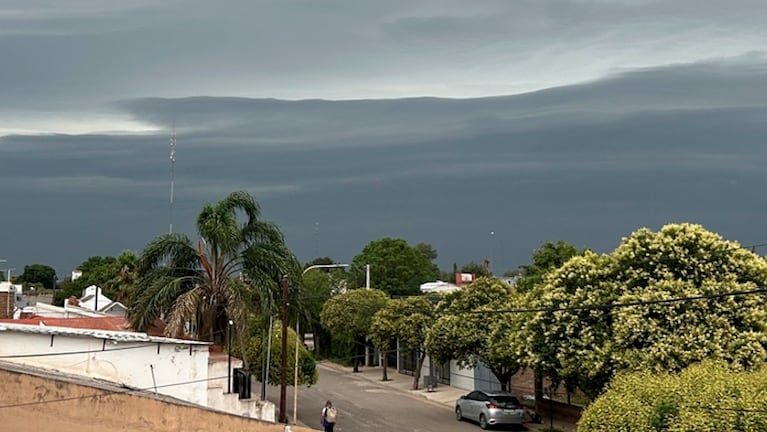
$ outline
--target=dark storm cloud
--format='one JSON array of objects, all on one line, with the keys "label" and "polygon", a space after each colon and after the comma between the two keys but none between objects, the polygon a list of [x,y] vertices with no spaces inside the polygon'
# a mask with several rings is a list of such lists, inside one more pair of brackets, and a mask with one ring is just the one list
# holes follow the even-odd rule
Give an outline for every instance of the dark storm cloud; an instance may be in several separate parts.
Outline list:
[{"label": "dark storm cloud", "polygon": [[767,209],[760,197],[767,183],[762,173],[767,156],[763,143],[767,127],[767,68],[759,56],[745,56],[734,61],[701,63],[635,71],[587,83],[513,96],[473,99],[412,98],[408,99],[339,101],[229,98],[134,99],[118,103],[113,109],[128,112],[135,120],[164,130],[162,134],[37,135],[0,137],[0,195],[10,204],[0,219],[5,231],[5,244],[15,262],[48,260],[64,272],[92,254],[115,254],[126,248],[139,250],[152,237],[167,230],[169,219],[169,128],[175,120],[178,137],[174,226],[191,234],[194,217],[203,202],[217,200],[233,190],[245,189],[257,196],[267,218],[280,224],[298,255],[307,261],[319,253],[347,261],[369,241],[382,236],[401,236],[413,242],[426,241],[437,247],[443,267],[489,256],[502,271],[526,262],[533,248],[544,241],[560,239],[606,251],[636,228],[678,221],[695,221],[745,244],[765,241],[758,222]]}]

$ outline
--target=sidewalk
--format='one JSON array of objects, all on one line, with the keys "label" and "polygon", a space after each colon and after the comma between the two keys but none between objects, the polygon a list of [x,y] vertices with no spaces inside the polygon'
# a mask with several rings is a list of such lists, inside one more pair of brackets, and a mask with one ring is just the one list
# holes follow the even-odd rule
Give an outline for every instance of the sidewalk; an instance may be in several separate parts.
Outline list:
[{"label": "sidewalk", "polygon": [[[470,391],[440,384],[432,392],[424,389],[412,390],[413,376],[401,374],[394,368],[387,368],[388,381],[382,381],[382,368],[375,366],[360,366],[358,374],[354,372],[354,376],[359,377],[386,387],[393,388],[415,397],[419,397],[446,408],[452,411],[454,409],[456,400]],[[353,368],[326,361],[321,361],[317,363],[318,368],[330,368],[352,374]],[[529,423],[525,425],[530,431],[538,431],[546,429],[550,426],[548,418],[544,418],[543,424],[535,424]],[[559,422],[555,420],[553,424],[555,428],[565,432],[575,432],[575,425]]]}]

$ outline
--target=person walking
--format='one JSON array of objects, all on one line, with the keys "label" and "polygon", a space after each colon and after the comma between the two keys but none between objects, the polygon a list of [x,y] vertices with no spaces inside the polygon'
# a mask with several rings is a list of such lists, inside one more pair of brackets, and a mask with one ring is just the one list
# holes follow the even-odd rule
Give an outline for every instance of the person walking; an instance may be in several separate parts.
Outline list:
[{"label": "person walking", "polygon": [[322,424],[324,432],[333,432],[336,423],[337,417],[337,410],[329,399],[322,410],[321,419]]}]

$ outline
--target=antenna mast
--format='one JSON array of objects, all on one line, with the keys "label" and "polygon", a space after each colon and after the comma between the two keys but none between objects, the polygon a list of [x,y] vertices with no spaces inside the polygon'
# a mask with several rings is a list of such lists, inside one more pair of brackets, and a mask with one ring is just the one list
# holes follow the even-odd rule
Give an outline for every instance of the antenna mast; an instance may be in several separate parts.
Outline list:
[{"label": "antenna mast", "polygon": [[175,170],[175,159],[176,143],[175,120],[172,126],[172,133],[170,139],[170,191],[169,214],[169,233],[173,234],[173,214],[174,192]]}]

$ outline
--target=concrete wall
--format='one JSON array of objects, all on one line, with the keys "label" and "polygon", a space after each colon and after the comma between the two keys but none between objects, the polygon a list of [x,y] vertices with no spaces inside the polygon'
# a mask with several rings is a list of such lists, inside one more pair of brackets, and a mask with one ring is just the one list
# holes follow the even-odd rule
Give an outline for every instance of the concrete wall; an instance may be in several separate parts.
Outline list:
[{"label": "concrete wall", "polygon": [[[284,432],[283,426],[257,420],[231,415],[142,395],[119,393],[67,380],[16,371],[0,367],[0,404],[3,408],[1,431],[72,432],[164,432],[173,431],[196,432],[224,431],[229,432]],[[308,432],[313,429],[293,427],[294,432]]]},{"label": "concrete wall", "polygon": [[[135,388],[152,389],[157,388],[157,392],[202,405],[207,405],[208,345],[187,345],[143,342],[135,343],[115,343],[91,337],[80,337],[9,332],[0,332],[0,355],[48,354],[44,356],[22,357],[8,360],[13,362],[57,370],[84,376],[89,376],[127,385]],[[80,352],[80,354],[52,355],[49,354]]]},{"label": "concrete wall", "polygon": [[[212,379],[208,381],[207,394],[208,407],[218,410],[233,414],[274,422],[276,421],[276,409],[275,404],[269,401],[262,401],[258,399],[258,389],[253,382],[251,384],[254,391],[252,394],[257,398],[245,399],[239,399],[239,395],[234,393],[228,393],[227,379]],[[210,378],[229,377],[227,355],[219,354],[217,355],[212,355],[208,368],[208,375]],[[231,377],[235,368],[241,368],[243,363],[240,359],[233,358]]]}]

